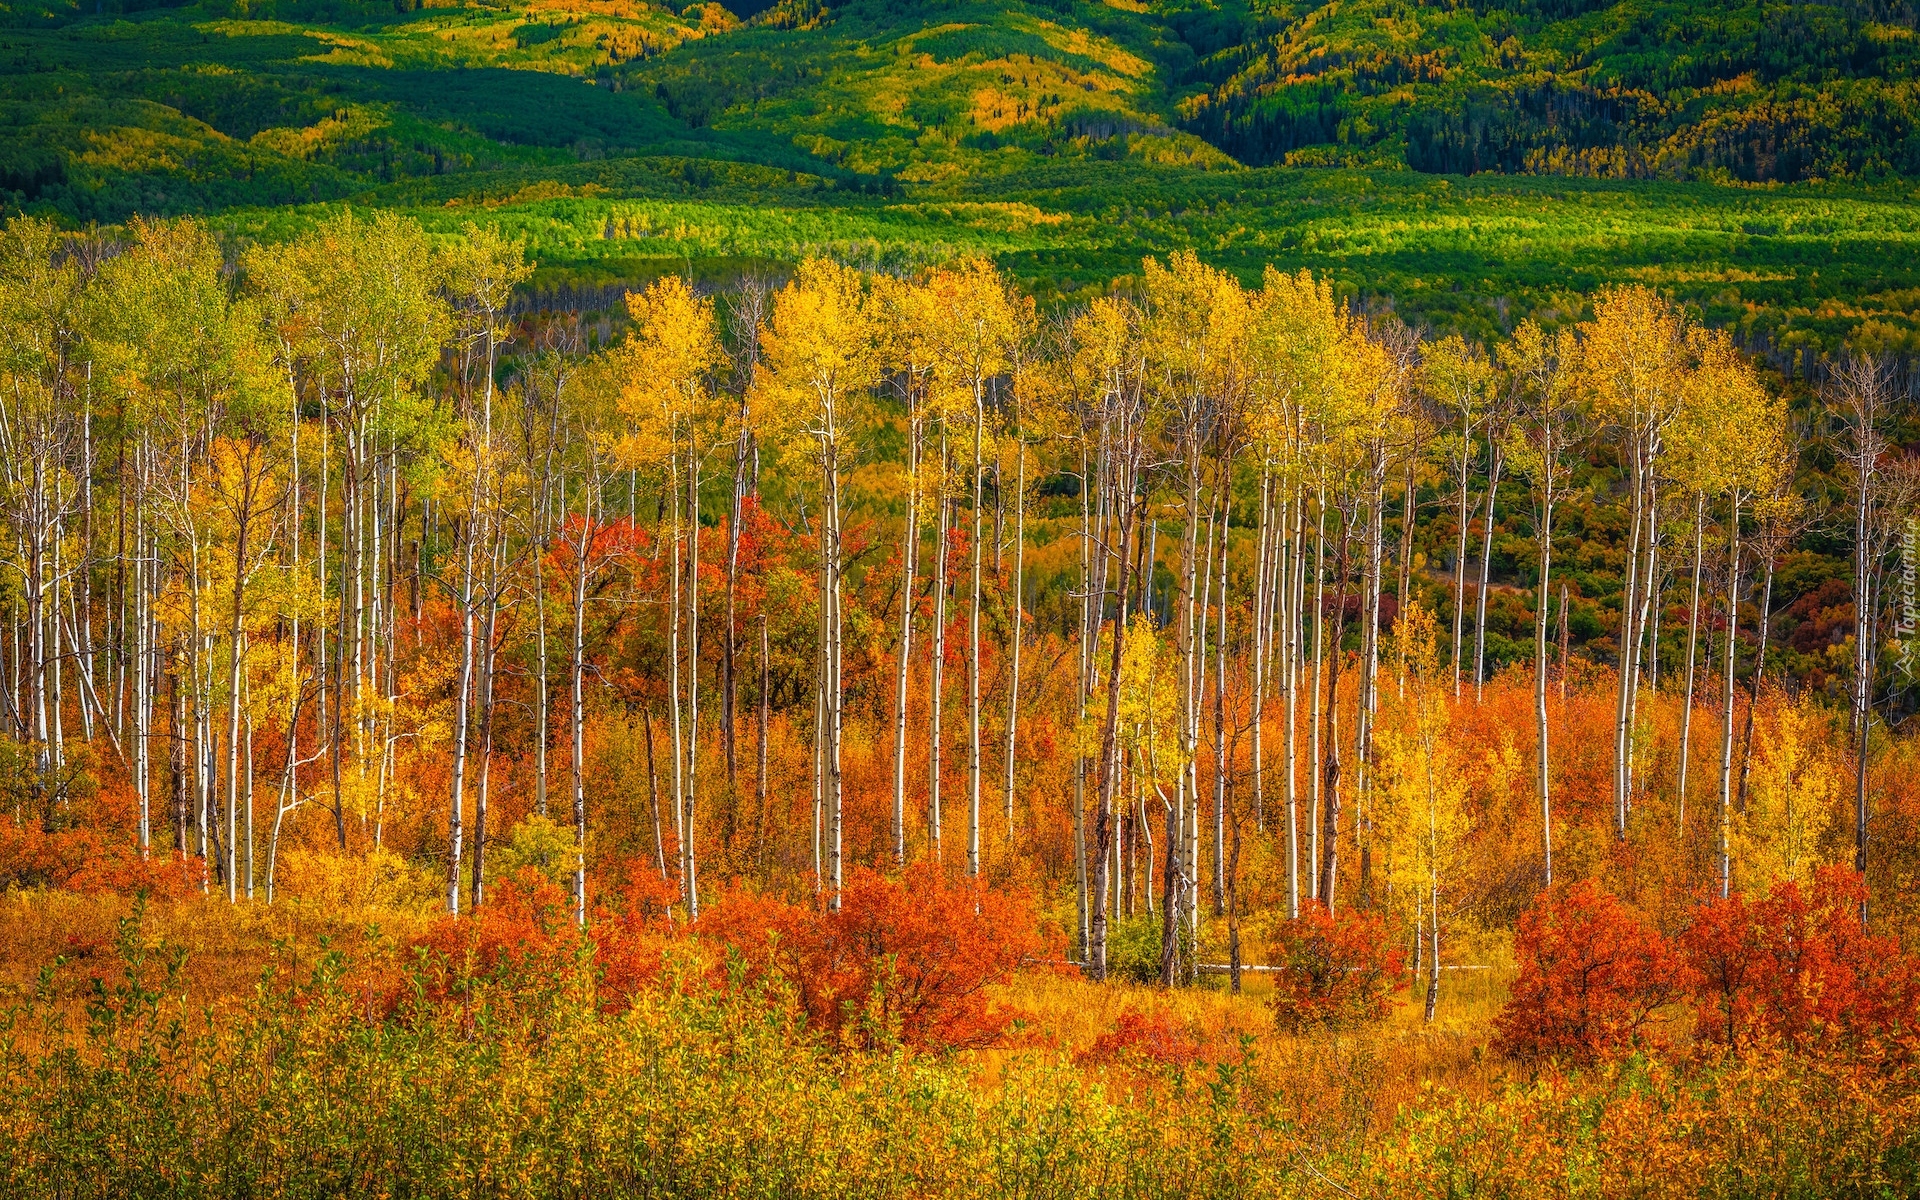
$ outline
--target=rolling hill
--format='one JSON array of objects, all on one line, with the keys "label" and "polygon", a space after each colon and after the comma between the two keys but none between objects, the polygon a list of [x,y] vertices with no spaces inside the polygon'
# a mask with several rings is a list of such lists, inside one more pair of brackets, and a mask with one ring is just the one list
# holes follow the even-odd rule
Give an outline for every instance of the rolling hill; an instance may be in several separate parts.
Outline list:
[{"label": "rolling hill", "polygon": [[528,0],[419,8],[415,0],[208,0],[189,7],[10,2],[0,23],[0,209],[112,224],[136,214],[207,213],[239,236],[279,236],[341,202],[406,209],[450,237],[471,220],[498,222],[530,239],[547,287],[606,286],[666,269],[735,270],[818,252],[908,266],[965,252],[990,254],[1046,295],[1081,295],[1135,269],[1140,256],[1188,246],[1253,280],[1267,263],[1317,268],[1436,327],[1491,333],[1527,313],[1569,313],[1586,290],[1626,277],[1659,283],[1786,362],[1850,338],[1901,353],[1920,349],[1920,216],[1910,0],[1785,5],[1695,0],[1490,0],[1477,4],[1344,0],[1300,8],[1225,0],[864,0],[658,6],[635,0]]}]

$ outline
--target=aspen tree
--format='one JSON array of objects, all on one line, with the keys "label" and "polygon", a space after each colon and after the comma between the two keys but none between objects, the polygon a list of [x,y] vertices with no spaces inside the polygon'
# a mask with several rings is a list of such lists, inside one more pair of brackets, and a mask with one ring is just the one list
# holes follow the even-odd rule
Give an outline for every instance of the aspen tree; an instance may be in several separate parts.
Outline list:
[{"label": "aspen tree", "polygon": [[969,809],[967,874],[977,876],[981,870],[980,813],[983,770],[980,659],[980,632],[983,578],[983,485],[989,434],[987,427],[990,394],[998,388],[998,379],[1012,368],[1033,326],[1033,303],[985,260],[972,260],[935,271],[927,281],[933,324],[927,333],[947,386],[970,400],[972,422],[971,445],[971,583],[968,616],[968,795]]},{"label": "aspen tree", "polygon": [[[125,252],[103,265],[91,291],[95,307],[86,354],[93,365],[95,395],[116,402],[124,430],[139,429],[131,481],[122,474],[121,493],[133,490],[132,602],[126,619],[133,626],[128,653],[134,664],[129,763],[140,808],[140,843],[144,854],[151,840],[151,740],[155,726],[154,662],[159,652],[160,543],[167,523],[160,520],[161,495],[155,479],[155,432],[179,405],[173,397],[182,390],[197,391],[221,377],[222,356],[204,357],[206,335],[228,327],[227,321],[200,322],[209,311],[216,316],[223,303],[218,258],[193,254],[193,226],[180,226],[183,237],[169,237],[168,226],[134,223],[135,241]],[[29,576],[33,567],[31,525],[14,516],[11,523],[30,551],[21,560]],[[8,313],[7,328],[17,336],[32,330],[31,316],[16,309]],[[21,741],[31,741],[25,710],[17,718]],[[8,232],[17,236],[33,227],[21,221]],[[35,588],[23,578],[30,611]],[[21,422],[10,418],[7,431],[10,441]],[[18,460],[19,448],[9,447],[9,465]],[[8,390],[20,395],[20,383],[11,382]],[[178,822],[175,836],[184,835],[184,822]],[[15,370],[26,365],[10,355]]]},{"label": "aspen tree", "polygon": [[[456,699],[454,806],[459,808],[467,770],[469,693],[478,651],[481,763],[473,826],[472,908],[483,902],[493,718],[494,631],[504,579],[502,564],[506,539],[502,493],[505,463],[494,437],[495,378],[501,345],[511,332],[502,321],[514,289],[532,274],[521,243],[505,240],[495,228],[467,224],[462,239],[441,257],[447,290],[455,302],[456,340],[462,348],[463,414],[467,428],[464,463],[470,463],[472,475],[464,543],[461,591],[462,650],[460,695]],[[458,911],[457,899],[449,899],[449,911]],[[475,551],[484,562],[476,574]]]},{"label": "aspen tree", "polygon": [[[277,616],[286,633],[276,646],[274,670],[265,693],[284,705],[284,750],[267,853],[266,900],[274,903],[279,846],[284,823],[303,803],[297,771],[308,762],[300,756],[300,715],[313,692],[301,647],[303,621],[312,622],[322,615],[316,588],[309,586],[302,559],[303,505],[301,442],[303,428],[300,343],[302,335],[304,283],[288,273],[285,259],[270,249],[255,246],[242,261],[248,292],[258,307],[265,337],[270,341],[287,423],[287,481],[280,498],[284,511],[278,516],[287,558],[278,574]],[[144,796],[148,786],[146,738],[151,729],[151,674],[144,645],[148,637],[140,598],[135,599],[134,657],[140,665],[135,681],[136,784]],[[135,565],[135,587],[142,587],[143,561]],[[135,542],[138,547],[142,530],[136,513]]]},{"label": "aspen tree", "polygon": [[[1111,313],[1065,312],[1048,321],[1044,328],[1048,352],[1026,377],[1030,393],[1025,402],[1028,411],[1071,443],[1078,460],[1077,485],[1079,524],[1076,531],[1077,565],[1074,698],[1073,711],[1076,729],[1087,726],[1099,623],[1104,614],[1104,600],[1096,585],[1093,494],[1099,484],[1105,428],[1100,417],[1110,389],[1131,382],[1134,353],[1120,355],[1113,322],[1100,319]],[[1073,823],[1077,930],[1075,950],[1083,964],[1090,963],[1091,906],[1086,793],[1091,736],[1076,738],[1074,760]]]},{"label": "aspen tree", "polygon": [[[691,919],[699,915],[696,860],[698,709],[698,481],[701,464],[710,445],[727,440],[712,427],[731,416],[731,406],[714,386],[714,373],[724,360],[712,300],[695,296],[684,277],[668,276],[627,300],[635,331],[623,347],[621,409],[629,431],[622,445],[622,465],[664,468],[669,507],[673,515],[674,565],[670,614],[673,705],[674,801],[679,832],[682,895]],[[681,618],[679,551],[681,536],[679,503],[687,498],[687,729],[683,736],[678,645]]]},{"label": "aspen tree", "polygon": [[[1145,385],[1143,319],[1137,307],[1122,301],[1103,299],[1095,302],[1077,323],[1076,340],[1084,346],[1092,378],[1098,379],[1097,406],[1090,415],[1103,466],[1100,488],[1103,498],[1110,498],[1115,528],[1112,541],[1097,545],[1100,557],[1112,556],[1118,565],[1117,581],[1110,592],[1102,585],[1090,589],[1088,598],[1094,622],[1099,622],[1111,595],[1115,613],[1104,682],[1106,695],[1098,749],[1092,836],[1089,847],[1089,930],[1085,972],[1094,979],[1106,979],[1109,917],[1109,867],[1114,838],[1113,802],[1117,786],[1122,682],[1120,668],[1125,653],[1127,612],[1132,585],[1133,542],[1144,506],[1143,467],[1150,402]],[[1177,937],[1177,904],[1170,902],[1165,911],[1167,937]],[[1169,836],[1170,873],[1176,851]],[[1168,874],[1169,896],[1175,886]]]},{"label": "aspen tree", "polygon": [[1441,879],[1457,858],[1466,830],[1466,779],[1447,736],[1451,708],[1439,670],[1435,621],[1425,610],[1415,605],[1404,613],[1395,631],[1399,655],[1409,664],[1407,697],[1381,733],[1388,839],[1393,855],[1392,878],[1405,892],[1422,897],[1417,906],[1426,923],[1429,973],[1423,1014],[1430,1025],[1436,1016],[1441,968]]},{"label": "aspen tree", "polygon": [[[1825,391],[1828,405],[1836,410],[1842,426],[1839,450],[1850,474],[1854,532],[1854,587],[1856,619],[1850,701],[1849,730],[1854,742],[1854,869],[1865,876],[1869,863],[1869,819],[1867,765],[1872,713],[1874,661],[1874,614],[1880,599],[1874,589],[1879,557],[1874,541],[1888,497],[1881,491],[1889,442],[1885,430],[1894,393],[1892,364],[1878,356],[1862,355],[1846,359]],[[1866,919],[1866,902],[1862,900],[1862,921]]]},{"label": "aspen tree", "polygon": [[[922,286],[883,276],[873,281],[874,299],[880,310],[887,357],[893,368],[893,385],[904,407],[907,430],[906,494],[901,551],[902,568],[900,625],[894,699],[893,800],[891,818],[892,854],[896,868],[906,866],[906,772],[909,677],[922,510],[927,494],[925,483],[927,474],[922,461],[926,426],[933,401],[934,352],[929,341],[934,318],[932,294]],[[944,555],[944,545],[935,550]]]},{"label": "aspen tree", "polygon": [[1723,898],[1730,894],[1734,705],[1738,618],[1742,571],[1741,512],[1747,497],[1771,489],[1784,461],[1786,422],[1783,402],[1763,385],[1751,364],[1721,331],[1694,331],[1690,338],[1695,363],[1686,383],[1688,401],[1711,413],[1718,429],[1740,431],[1737,437],[1722,437],[1718,479],[1728,505],[1727,534],[1728,570],[1721,743],[1718,889]]},{"label": "aspen tree", "polygon": [[57,773],[62,757],[59,741],[58,548],[78,493],[64,485],[75,463],[79,431],[71,400],[74,345],[82,283],[76,264],[61,255],[62,239],[49,222],[22,217],[8,223],[0,239],[0,311],[5,363],[0,363],[0,478],[8,522],[16,535],[26,628],[16,634],[15,661],[21,664],[28,692],[21,703],[21,727],[33,759],[32,798],[40,820],[50,819],[61,800]]},{"label": "aspen tree", "polygon": [[[559,407],[560,455],[556,500],[568,516],[560,534],[570,562],[570,641],[568,654],[570,794],[574,831],[573,895],[575,924],[584,927],[587,918],[588,826],[585,739],[586,613],[588,604],[598,591],[598,579],[623,553],[618,524],[610,516],[605,497],[609,476],[649,444],[643,436],[637,439],[627,405],[627,383],[634,378],[627,356],[617,350],[590,358],[557,388],[552,402]],[[690,920],[698,918],[698,894],[688,829],[681,850],[682,890]]]},{"label": "aspen tree", "polygon": [[[1319,879],[1315,897],[1332,912],[1336,902],[1342,809],[1343,766],[1340,749],[1340,677],[1343,667],[1347,601],[1353,578],[1356,539],[1365,555],[1361,568],[1377,577],[1371,515],[1378,505],[1383,474],[1382,432],[1394,408],[1395,365],[1392,356],[1355,320],[1343,318],[1333,357],[1315,399],[1315,420],[1321,442],[1323,479],[1337,523],[1333,574],[1335,615],[1325,648],[1328,659],[1319,836]],[[1373,643],[1363,634],[1356,698],[1356,764],[1365,752],[1365,725],[1360,719],[1368,703]],[[1365,605],[1363,614],[1377,616]]]},{"label": "aspen tree", "polygon": [[[1006,735],[1003,756],[1005,817],[1009,852],[1013,849],[1015,830],[1015,800],[1021,689],[1022,650],[1025,639],[1025,558],[1029,438],[1057,436],[1060,426],[1055,422],[1059,414],[1044,403],[1044,390],[1036,392],[1035,375],[1038,329],[1018,346],[1012,364],[1010,395],[1013,406],[1008,422],[1008,446],[1016,460],[1015,478],[1014,561],[1010,623],[1010,661],[1006,702]],[[1142,589],[1150,603],[1150,583]]]},{"label": "aspen tree", "polygon": [[735,397],[733,441],[734,457],[727,544],[726,617],[722,663],[722,732],[730,805],[738,806],[737,756],[738,626],[737,598],[745,505],[750,495],[757,495],[757,473],[750,471],[755,449],[748,401],[760,361],[759,333],[766,320],[772,289],[765,281],[753,276],[726,295],[727,323],[730,334],[731,360],[728,365],[731,385]]},{"label": "aspen tree", "polygon": [[[365,517],[372,437],[377,433],[421,423],[429,413],[420,389],[452,330],[439,259],[419,227],[389,212],[363,218],[348,210],[273,252],[280,278],[292,284],[287,297],[299,310],[297,352],[302,377],[321,410],[323,441],[317,452],[321,474],[316,490],[315,563],[318,589],[325,595],[330,574],[328,558],[331,444],[339,443],[340,565],[332,610],[333,636],[330,641],[324,623],[316,623],[314,643],[317,712],[328,763],[337,836],[342,849],[347,845],[343,796],[348,713],[359,714],[366,672],[363,626],[369,529]],[[460,793],[449,796],[448,905],[457,909],[464,831]]]},{"label": "aspen tree", "polygon": [[[246,661],[249,648],[247,582],[271,555],[272,528],[261,529],[266,515],[278,506],[276,470],[280,446],[279,407],[270,397],[271,387],[262,380],[262,385],[225,414],[226,435],[210,445],[208,480],[213,498],[223,511],[222,534],[231,536],[228,571],[231,594],[228,629],[226,800],[227,830],[226,883],[230,903],[239,897],[238,822],[242,786],[241,737],[242,711],[246,701]],[[260,375],[267,375],[264,354],[259,361]],[[249,854],[247,892],[251,892],[251,858]]]},{"label": "aspen tree", "polygon": [[1705,555],[1705,529],[1708,498],[1720,489],[1719,475],[1725,432],[1708,404],[1683,405],[1668,436],[1671,446],[1668,471],[1678,486],[1693,497],[1693,536],[1679,752],[1676,774],[1676,828],[1685,837],[1686,809],[1690,783],[1692,731],[1696,692],[1696,672],[1699,665],[1699,632]]},{"label": "aspen tree", "polygon": [[[1198,764],[1206,687],[1207,632],[1215,561],[1214,543],[1227,494],[1231,455],[1225,452],[1237,435],[1235,408],[1240,399],[1246,302],[1238,283],[1184,251],[1170,257],[1165,267],[1152,259],[1144,263],[1143,291],[1148,382],[1167,417],[1170,448],[1179,463],[1183,528],[1181,548],[1179,642],[1181,649],[1185,774],[1176,794],[1183,845],[1186,859],[1197,858],[1201,797]],[[1184,863],[1181,885],[1197,890],[1197,862]],[[1204,520],[1209,532],[1204,544],[1199,533]],[[1216,861],[1215,883],[1220,885],[1220,863]],[[1188,908],[1189,920],[1197,919],[1197,908]]]},{"label": "aspen tree", "polygon": [[[101,336],[119,341],[122,386],[153,400],[149,419],[174,457],[157,482],[156,494],[165,498],[157,513],[173,528],[187,564],[189,640],[194,666],[195,780],[203,839],[208,816],[224,808],[225,820],[215,822],[220,861],[218,871],[232,902],[240,896],[240,746],[246,581],[265,560],[268,545],[259,524],[276,503],[270,478],[283,412],[276,373],[264,340],[262,315],[250,302],[237,297],[211,233],[192,221],[135,224],[135,246],[109,267],[101,283],[111,300]],[[212,590],[222,565],[232,581],[226,633],[226,760],[221,765],[213,719],[217,652]],[[223,765],[227,779],[223,798],[217,775]]]},{"label": "aspen tree", "polygon": [[[1511,430],[1509,457],[1531,486],[1534,532],[1539,555],[1535,592],[1535,629],[1533,699],[1536,739],[1536,784],[1542,824],[1543,886],[1551,888],[1553,881],[1553,839],[1550,730],[1547,706],[1549,639],[1549,602],[1552,580],[1554,515],[1571,484],[1571,469],[1565,457],[1581,436],[1579,412],[1568,375],[1579,351],[1570,332],[1548,335],[1531,321],[1521,323],[1502,357],[1515,382],[1518,418]],[[1560,619],[1565,617],[1564,583]]]},{"label": "aspen tree", "polygon": [[1641,564],[1644,548],[1653,539],[1651,494],[1667,430],[1680,407],[1688,366],[1688,321],[1673,304],[1650,289],[1632,286],[1603,291],[1594,302],[1594,319],[1580,326],[1582,388],[1591,401],[1596,420],[1611,428],[1619,440],[1628,491],[1627,571],[1624,584],[1619,637],[1619,678],[1614,731],[1614,798],[1616,836],[1625,839],[1630,806],[1632,743],[1637,685],[1636,668],[1643,627],[1638,616],[1654,585]]},{"label": "aspen tree", "polygon": [[548,808],[551,707],[550,681],[551,667],[549,599],[546,584],[546,566],[556,531],[555,502],[563,488],[556,487],[556,471],[563,454],[560,435],[561,398],[577,365],[577,345],[568,345],[564,333],[559,342],[542,348],[526,368],[518,394],[522,470],[533,479],[526,518],[531,568],[528,588],[532,609],[534,652],[533,690],[534,756],[534,813],[545,817]]},{"label": "aspen tree", "polygon": [[1421,344],[1409,328],[1390,318],[1368,323],[1355,360],[1362,373],[1358,382],[1367,393],[1365,443],[1367,525],[1364,604],[1365,622],[1362,639],[1356,737],[1357,795],[1355,828],[1359,854],[1361,895],[1364,903],[1372,903],[1375,748],[1373,735],[1377,722],[1386,485],[1394,455],[1423,439],[1418,432],[1420,417],[1413,386]]},{"label": "aspen tree", "polygon": [[[1300,712],[1298,698],[1307,647],[1305,623],[1306,517],[1309,485],[1326,464],[1317,451],[1313,421],[1326,413],[1322,403],[1330,393],[1327,382],[1340,353],[1346,323],[1327,283],[1303,271],[1291,276],[1268,268],[1256,305],[1250,350],[1253,360],[1249,422],[1254,435],[1280,457],[1273,477],[1293,517],[1281,534],[1280,572],[1286,588],[1269,603],[1280,615],[1281,677],[1284,696],[1289,918],[1299,916],[1301,851],[1297,729]],[[1313,796],[1319,797],[1320,631],[1324,553],[1318,553],[1315,572],[1313,743],[1316,749],[1309,771]],[[1317,895],[1318,804],[1307,821],[1316,869],[1309,871],[1309,892]],[[1324,506],[1317,506],[1316,524],[1324,534]]]},{"label": "aspen tree", "polygon": [[802,264],[794,279],[775,296],[771,320],[762,335],[766,365],[755,416],[760,427],[806,443],[815,459],[821,491],[819,555],[821,586],[821,721],[818,734],[824,772],[830,904],[837,909],[844,876],[842,802],[843,679],[844,621],[841,609],[845,560],[842,475],[851,454],[850,439],[868,418],[865,408],[880,373],[879,315],[856,271],[814,258]]},{"label": "aspen tree", "polygon": [[1424,359],[1425,385],[1453,424],[1449,432],[1435,441],[1434,449],[1446,457],[1453,477],[1457,514],[1457,546],[1455,554],[1452,653],[1456,699],[1464,672],[1462,659],[1468,534],[1471,517],[1470,475],[1478,456],[1478,436],[1487,423],[1488,411],[1496,386],[1494,366],[1482,348],[1452,334],[1429,348]]},{"label": "aspen tree", "polygon": [[1475,703],[1483,701],[1486,678],[1485,660],[1487,616],[1497,498],[1508,459],[1508,443],[1517,416],[1511,382],[1497,377],[1488,409],[1486,426],[1488,466],[1479,578],[1476,595],[1474,659]]},{"label": "aspen tree", "polygon": [[1753,758],[1754,731],[1768,659],[1774,584],[1780,558],[1807,525],[1805,500],[1791,490],[1793,480],[1791,438],[1787,438],[1776,447],[1785,457],[1770,470],[1763,469],[1761,477],[1770,481],[1765,495],[1756,498],[1755,516],[1758,527],[1755,548],[1763,574],[1755,662],[1749,678],[1748,701],[1742,738],[1741,765],[1735,807],[1743,815],[1747,810]]}]

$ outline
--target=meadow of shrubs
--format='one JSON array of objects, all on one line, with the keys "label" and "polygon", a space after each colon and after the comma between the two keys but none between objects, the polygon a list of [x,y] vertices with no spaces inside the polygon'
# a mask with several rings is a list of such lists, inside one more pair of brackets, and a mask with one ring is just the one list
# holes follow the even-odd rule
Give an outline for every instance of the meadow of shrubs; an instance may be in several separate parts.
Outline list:
[{"label": "meadow of shrubs", "polygon": [[9,1000],[0,1043],[0,1190],[18,1196],[1177,1195],[1905,1195],[1920,1183],[1920,962],[1859,924],[1861,885],[1848,870],[1700,906],[1685,929],[1669,935],[1590,881],[1547,895],[1519,921],[1509,964],[1452,990],[1448,1019],[1424,1029],[1407,1020],[1405,953],[1377,916],[1312,909],[1277,942],[1272,986],[1175,990],[1085,983],[1063,963],[1032,896],[922,871],[854,878],[837,913],[737,889],[718,899],[694,930],[673,919],[673,894],[643,862],[580,931],[562,886],[535,867],[521,868],[475,916],[337,903],[234,910],[177,881],[138,893],[12,892],[0,916]]}]

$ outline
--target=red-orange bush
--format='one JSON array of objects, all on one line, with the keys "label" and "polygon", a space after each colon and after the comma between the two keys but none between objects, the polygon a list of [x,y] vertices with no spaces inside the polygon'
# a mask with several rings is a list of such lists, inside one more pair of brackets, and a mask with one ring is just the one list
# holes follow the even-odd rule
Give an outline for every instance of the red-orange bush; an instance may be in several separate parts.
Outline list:
[{"label": "red-orange bush", "polygon": [[666,944],[676,932],[675,916],[680,897],[678,886],[662,877],[649,861],[634,859],[626,864],[627,877],[619,891],[619,910],[596,909],[589,931],[593,944],[598,999],[603,1009],[613,1010],[629,1006],[637,994],[659,982]]},{"label": "red-orange bush", "polygon": [[1379,916],[1350,911],[1337,917],[1320,904],[1304,908],[1299,919],[1282,924],[1277,947],[1283,969],[1277,973],[1272,1003],[1277,1024],[1286,1029],[1358,1023],[1382,1018],[1390,1007],[1392,993],[1405,987],[1401,951],[1389,946],[1384,922]]},{"label": "red-orange bush", "polygon": [[1734,1045],[1766,1032],[1795,1043],[1821,1036],[1853,1040],[1910,1034],[1920,1030],[1920,962],[1902,952],[1895,939],[1873,936],[1858,919],[1865,888],[1861,876],[1846,867],[1834,867],[1820,872],[1809,895],[1792,882],[1776,882],[1766,897],[1751,901],[1740,895],[1714,901],[1700,909],[1680,943],[1698,979],[1695,994],[1698,1035],[1713,1041]]},{"label": "red-orange bush", "polygon": [[[469,998],[481,987],[497,998],[542,996],[554,992],[557,981],[579,975],[587,943],[574,921],[572,899],[564,889],[534,868],[524,868],[510,877],[490,884],[486,903],[476,913],[443,916],[405,947],[411,960],[410,986],[428,1003]],[[390,997],[389,1011],[398,1004],[404,993]]]},{"label": "red-orange bush", "polygon": [[[181,897],[199,891],[204,877],[216,867],[195,856],[181,857],[165,841],[151,846],[148,857],[141,857],[133,831],[137,826],[137,800],[123,782],[101,788],[87,773],[70,764],[65,795],[61,802],[43,801],[50,811],[25,814],[22,820],[0,819],[0,887],[52,887],[90,894],[143,892],[156,897]],[[16,778],[9,778],[8,746],[0,742],[0,785],[17,791],[25,786]],[[76,763],[91,763],[90,755],[75,753]]]},{"label": "red-orange bush", "polygon": [[1496,1018],[1496,1049],[1512,1057],[1588,1063],[1617,1056],[1646,1043],[1653,1014],[1681,993],[1689,980],[1686,965],[1664,936],[1632,915],[1618,900],[1589,881],[1582,881],[1522,914],[1516,929],[1515,952],[1520,969],[1507,1005]]},{"label": "red-orange bush", "polygon": [[1085,1050],[1075,1057],[1083,1065],[1123,1064],[1173,1067],[1190,1065],[1202,1058],[1202,1045],[1194,1033],[1162,1010],[1143,1013],[1130,1011],[1121,1014],[1113,1030],[1102,1034]]},{"label": "red-orange bush", "polygon": [[1008,1015],[990,1011],[984,990],[1007,976],[1038,947],[1033,915],[1025,896],[945,878],[934,868],[918,868],[897,879],[859,869],[845,889],[839,912],[824,912],[745,892],[733,892],[701,917],[699,933],[734,948],[752,981],[778,977],[813,1024],[864,1044],[898,1043],[937,1050],[983,1046],[1001,1037]]}]

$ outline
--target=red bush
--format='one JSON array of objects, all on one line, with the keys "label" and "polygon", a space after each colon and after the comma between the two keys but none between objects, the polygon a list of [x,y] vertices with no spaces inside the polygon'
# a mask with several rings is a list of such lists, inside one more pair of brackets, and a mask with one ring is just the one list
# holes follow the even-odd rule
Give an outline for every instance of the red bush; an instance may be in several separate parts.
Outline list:
[{"label": "red bush", "polygon": [[1681,943],[1696,976],[1697,1033],[1712,1041],[1734,1045],[1766,1032],[1796,1043],[1821,1036],[1855,1040],[1915,1033],[1920,1026],[1920,962],[1903,953],[1895,939],[1873,936],[1858,920],[1865,887],[1859,874],[1841,866],[1820,871],[1810,896],[1792,882],[1777,882],[1766,897],[1751,901],[1742,896],[1718,899],[1700,909]]},{"label": "red bush", "polygon": [[676,932],[674,911],[681,898],[677,885],[663,879],[650,861],[635,858],[626,864],[627,878],[619,891],[619,910],[596,909],[589,929],[594,945],[594,960],[600,1005],[609,1010],[630,1006],[636,995],[659,981],[665,946]]},{"label": "red bush", "polygon": [[1037,947],[1032,914],[1024,897],[946,878],[932,868],[920,868],[897,880],[859,869],[845,890],[839,912],[823,912],[744,892],[730,894],[701,917],[699,933],[733,947],[752,981],[779,977],[811,1022],[864,1045],[899,1043],[936,1050],[991,1045],[1004,1031],[1007,1017],[989,1012],[983,989],[1007,977]]},{"label": "red bush", "polygon": [[1507,1005],[1496,1018],[1496,1048],[1511,1057],[1588,1063],[1613,1057],[1645,1044],[1652,1016],[1686,987],[1687,966],[1664,937],[1629,913],[1619,901],[1588,880],[1565,890],[1522,915],[1516,930],[1515,951],[1520,968]]},{"label": "red bush", "polygon": [[[78,773],[71,783],[64,803],[50,813],[28,814],[23,821],[0,820],[0,887],[51,887],[91,894],[143,892],[156,897],[178,898],[200,891],[204,873],[210,881],[217,864],[178,855],[165,840],[165,830],[155,830],[163,839],[150,847],[149,857],[141,857],[133,831],[137,826],[137,797],[123,782],[97,788],[89,775]],[[8,752],[19,752],[0,739],[0,778],[8,775]],[[11,788],[24,787],[16,778],[2,778],[0,782]],[[75,764],[91,761],[83,753],[75,752]]]},{"label": "red bush", "polygon": [[1392,993],[1405,987],[1402,955],[1398,949],[1389,947],[1384,921],[1378,916],[1351,911],[1338,917],[1316,903],[1303,910],[1299,919],[1282,925],[1278,950],[1283,970],[1277,973],[1273,1005],[1277,1023],[1288,1029],[1357,1023],[1382,1018],[1390,1007]]},{"label": "red bush", "polygon": [[1202,1045],[1190,1030],[1174,1021],[1169,1014],[1157,1010],[1149,1013],[1125,1012],[1119,1017],[1113,1030],[1098,1037],[1075,1061],[1085,1065],[1123,1064],[1177,1067],[1189,1065],[1202,1059]]},{"label": "red bush", "polygon": [[[490,884],[487,902],[476,913],[444,916],[406,946],[414,960],[413,985],[425,1001],[437,1003],[453,998],[467,999],[482,988],[495,998],[537,997],[554,992],[556,981],[578,973],[586,941],[575,922],[572,898],[566,890],[533,868],[525,868],[511,877]],[[401,997],[395,994],[388,1004],[390,1012]]]}]

